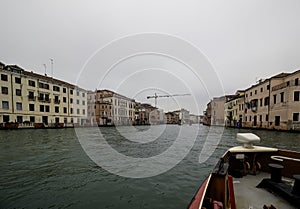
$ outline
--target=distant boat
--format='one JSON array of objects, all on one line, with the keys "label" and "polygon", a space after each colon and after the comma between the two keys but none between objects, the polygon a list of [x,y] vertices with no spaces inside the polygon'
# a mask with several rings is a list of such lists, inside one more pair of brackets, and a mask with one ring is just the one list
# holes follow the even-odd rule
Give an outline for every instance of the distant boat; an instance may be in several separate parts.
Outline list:
[{"label": "distant boat", "polygon": [[190,209],[230,209],[250,208],[269,209],[276,209],[299,208],[300,204],[300,153],[286,150],[282,150],[275,148],[253,146],[252,143],[261,141],[259,137],[251,133],[242,133],[237,135],[237,140],[245,144],[241,146],[231,148],[222,156],[212,172],[199,188],[188,207]]}]

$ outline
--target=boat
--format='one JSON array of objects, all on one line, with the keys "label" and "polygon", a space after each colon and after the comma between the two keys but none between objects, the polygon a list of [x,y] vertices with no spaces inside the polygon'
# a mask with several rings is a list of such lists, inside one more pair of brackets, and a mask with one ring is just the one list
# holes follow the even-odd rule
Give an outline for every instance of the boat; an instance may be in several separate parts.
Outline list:
[{"label": "boat", "polygon": [[195,194],[190,203],[187,209],[256,209],[279,209],[300,208],[300,153],[295,151],[285,150],[270,147],[254,146],[253,144],[260,142],[260,137],[251,133],[237,133],[237,140],[244,145],[229,148],[219,160],[214,168]]}]

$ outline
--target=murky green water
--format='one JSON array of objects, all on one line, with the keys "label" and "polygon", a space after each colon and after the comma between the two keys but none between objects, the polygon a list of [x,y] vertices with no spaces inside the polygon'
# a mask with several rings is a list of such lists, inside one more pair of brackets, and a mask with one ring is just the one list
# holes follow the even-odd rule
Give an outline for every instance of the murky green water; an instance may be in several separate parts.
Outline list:
[{"label": "murky green water", "polygon": [[[224,129],[221,142],[209,160],[202,164],[198,163],[199,155],[210,127],[200,126],[196,141],[192,149],[184,159],[177,166],[166,172],[157,176],[146,178],[137,179],[121,177],[110,173],[95,164],[84,152],[73,129],[41,130],[30,130],[0,131],[0,208],[121,208],[125,209],[146,208],[156,209],[163,208],[185,208],[201,183],[207,176],[217,160],[229,147],[236,145],[235,138],[238,129]],[[122,139],[115,129],[107,128],[101,131],[110,136],[111,146],[120,151],[127,152],[139,155],[142,148],[149,157],[167,149],[173,142],[173,135],[181,128],[186,126],[168,126],[161,138],[151,143],[152,147],[157,143],[156,149],[147,149],[147,145],[134,146],[127,141]],[[262,138],[262,145],[300,151],[300,133],[293,133],[262,131],[252,131]],[[185,128],[198,128],[194,124]],[[84,131],[92,132],[92,128]],[[239,130],[243,132],[249,132],[249,130]],[[119,142],[114,144],[115,140]]]}]

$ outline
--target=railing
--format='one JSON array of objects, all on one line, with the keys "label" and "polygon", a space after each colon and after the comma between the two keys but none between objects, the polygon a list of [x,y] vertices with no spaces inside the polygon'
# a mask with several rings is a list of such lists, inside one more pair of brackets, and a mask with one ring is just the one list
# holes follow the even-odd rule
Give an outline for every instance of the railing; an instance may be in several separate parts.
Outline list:
[{"label": "railing", "polygon": [[49,99],[42,98],[38,98],[38,101],[43,102],[45,102],[50,103],[51,101],[50,97]]},{"label": "railing", "polygon": [[28,94],[28,100],[31,101],[36,101],[36,96],[29,96]]}]

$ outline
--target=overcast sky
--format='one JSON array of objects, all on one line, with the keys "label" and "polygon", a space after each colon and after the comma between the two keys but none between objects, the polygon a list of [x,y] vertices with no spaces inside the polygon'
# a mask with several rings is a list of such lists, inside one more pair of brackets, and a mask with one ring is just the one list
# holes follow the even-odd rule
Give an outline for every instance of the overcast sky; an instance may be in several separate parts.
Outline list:
[{"label": "overcast sky", "polygon": [[8,0],[1,0],[0,25],[0,61],[6,64],[16,64],[28,70],[43,74],[45,70],[43,64],[47,64],[47,74],[52,75],[49,57],[54,59],[53,77],[77,84],[87,89],[108,88],[143,102],[155,102],[146,100],[146,95],[159,94],[170,94],[189,93],[189,96],[159,99],[158,106],[168,110],[184,107],[195,113],[203,111],[208,100],[214,96],[219,96],[223,93],[232,94],[238,89],[244,89],[254,84],[257,79],[269,77],[281,72],[292,72],[300,68],[300,1],[253,0],[249,1],[196,1],[153,0],[149,1],[137,0],[104,1],[62,0],[26,0],[22,1]]}]

